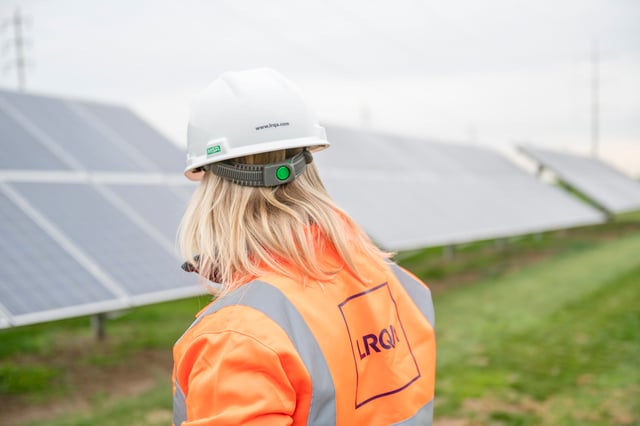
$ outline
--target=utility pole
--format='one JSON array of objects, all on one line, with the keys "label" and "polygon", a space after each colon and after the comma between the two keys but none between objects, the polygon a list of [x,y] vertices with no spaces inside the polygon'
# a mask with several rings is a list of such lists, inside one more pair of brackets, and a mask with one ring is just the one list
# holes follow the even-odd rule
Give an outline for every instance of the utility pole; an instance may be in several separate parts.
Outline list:
[{"label": "utility pole", "polygon": [[592,46],[591,59],[592,80],[591,89],[591,141],[592,155],[595,159],[598,157],[599,133],[599,118],[600,113],[599,96],[599,55],[597,39],[594,39]]},{"label": "utility pole", "polygon": [[2,28],[12,27],[13,31],[13,35],[9,37],[8,41],[4,44],[4,51],[9,50],[13,44],[14,61],[8,61],[5,67],[5,72],[13,67],[16,71],[17,81],[17,86],[19,91],[24,91],[26,86],[26,63],[24,55],[25,42],[24,35],[24,31],[25,21],[21,15],[20,10],[16,7],[13,17],[8,19],[3,22]]}]

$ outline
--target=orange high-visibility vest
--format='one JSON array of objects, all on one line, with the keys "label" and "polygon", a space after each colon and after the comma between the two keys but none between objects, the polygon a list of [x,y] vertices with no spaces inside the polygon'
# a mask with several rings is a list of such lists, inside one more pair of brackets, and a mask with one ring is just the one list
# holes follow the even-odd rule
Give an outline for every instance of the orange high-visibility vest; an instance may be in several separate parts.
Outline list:
[{"label": "orange high-visibility vest", "polygon": [[432,425],[436,354],[433,308],[429,289],[415,277],[391,262],[376,262],[360,259],[357,265],[370,284],[364,284],[344,269],[329,284],[304,284],[277,274],[264,275],[216,300],[203,310],[174,347],[174,426],[231,425]]}]

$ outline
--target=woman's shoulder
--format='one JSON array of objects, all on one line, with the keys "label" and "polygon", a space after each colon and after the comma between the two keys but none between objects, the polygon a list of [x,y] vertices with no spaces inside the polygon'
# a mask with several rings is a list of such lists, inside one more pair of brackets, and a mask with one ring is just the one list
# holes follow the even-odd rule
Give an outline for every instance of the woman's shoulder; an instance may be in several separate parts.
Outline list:
[{"label": "woman's shoulder", "polygon": [[215,300],[199,313],[198,317],[177,342],[174,348],[174,352],[183,352],[194,346],[215,346],[221,348],[228,346],[229,342],[237,342],[242,341],[245,346],[264,346],[278,353],[292,350],[287,334],[270,318],[263,312],[250,306],[238,304],[234,304],[217,309]]}]

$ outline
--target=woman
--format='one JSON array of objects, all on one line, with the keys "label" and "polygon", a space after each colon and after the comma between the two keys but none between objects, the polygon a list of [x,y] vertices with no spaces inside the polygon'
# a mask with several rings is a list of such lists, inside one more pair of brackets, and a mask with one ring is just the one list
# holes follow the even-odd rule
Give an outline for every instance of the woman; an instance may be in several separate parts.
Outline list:
[{"label": "woman", "polygon": [[291,83],[270,68],[222,74],[193,102],[189,124],[186,177],[200,181],[180,226],[179,243],[187,268],[220,285],[214,292],[216,299],[204,309],[174,347],[174,426],[259,424],[264,425],[385,425],[390,424],[431,425],[433,406],[435,366],[434,314],[428,287],[390,261],[388,255],[377,248],[351,218],[337,206],[326,192],[313,161],[312,152],[329,146],[323,129]]}]

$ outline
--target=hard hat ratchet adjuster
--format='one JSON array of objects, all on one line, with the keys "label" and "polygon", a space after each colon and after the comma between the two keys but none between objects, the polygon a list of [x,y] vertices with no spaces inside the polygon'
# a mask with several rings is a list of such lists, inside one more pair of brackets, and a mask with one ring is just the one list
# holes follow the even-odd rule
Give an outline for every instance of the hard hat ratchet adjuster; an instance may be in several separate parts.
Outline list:
[{"label": "hard hat ratchet adjuster", "polygon": [[239,185],[257,187],[272,187],[281,185],[292,181],[303,173],[307,164],[312,162],[313,158],[311,153],[305,148],[303,151],[290,158],[278,163],[266,164],[246,164],[231,162],[226,162],[214,163],[202,166],[203,169],[210,171],[214,174],[224,179],[229,180]]}]

